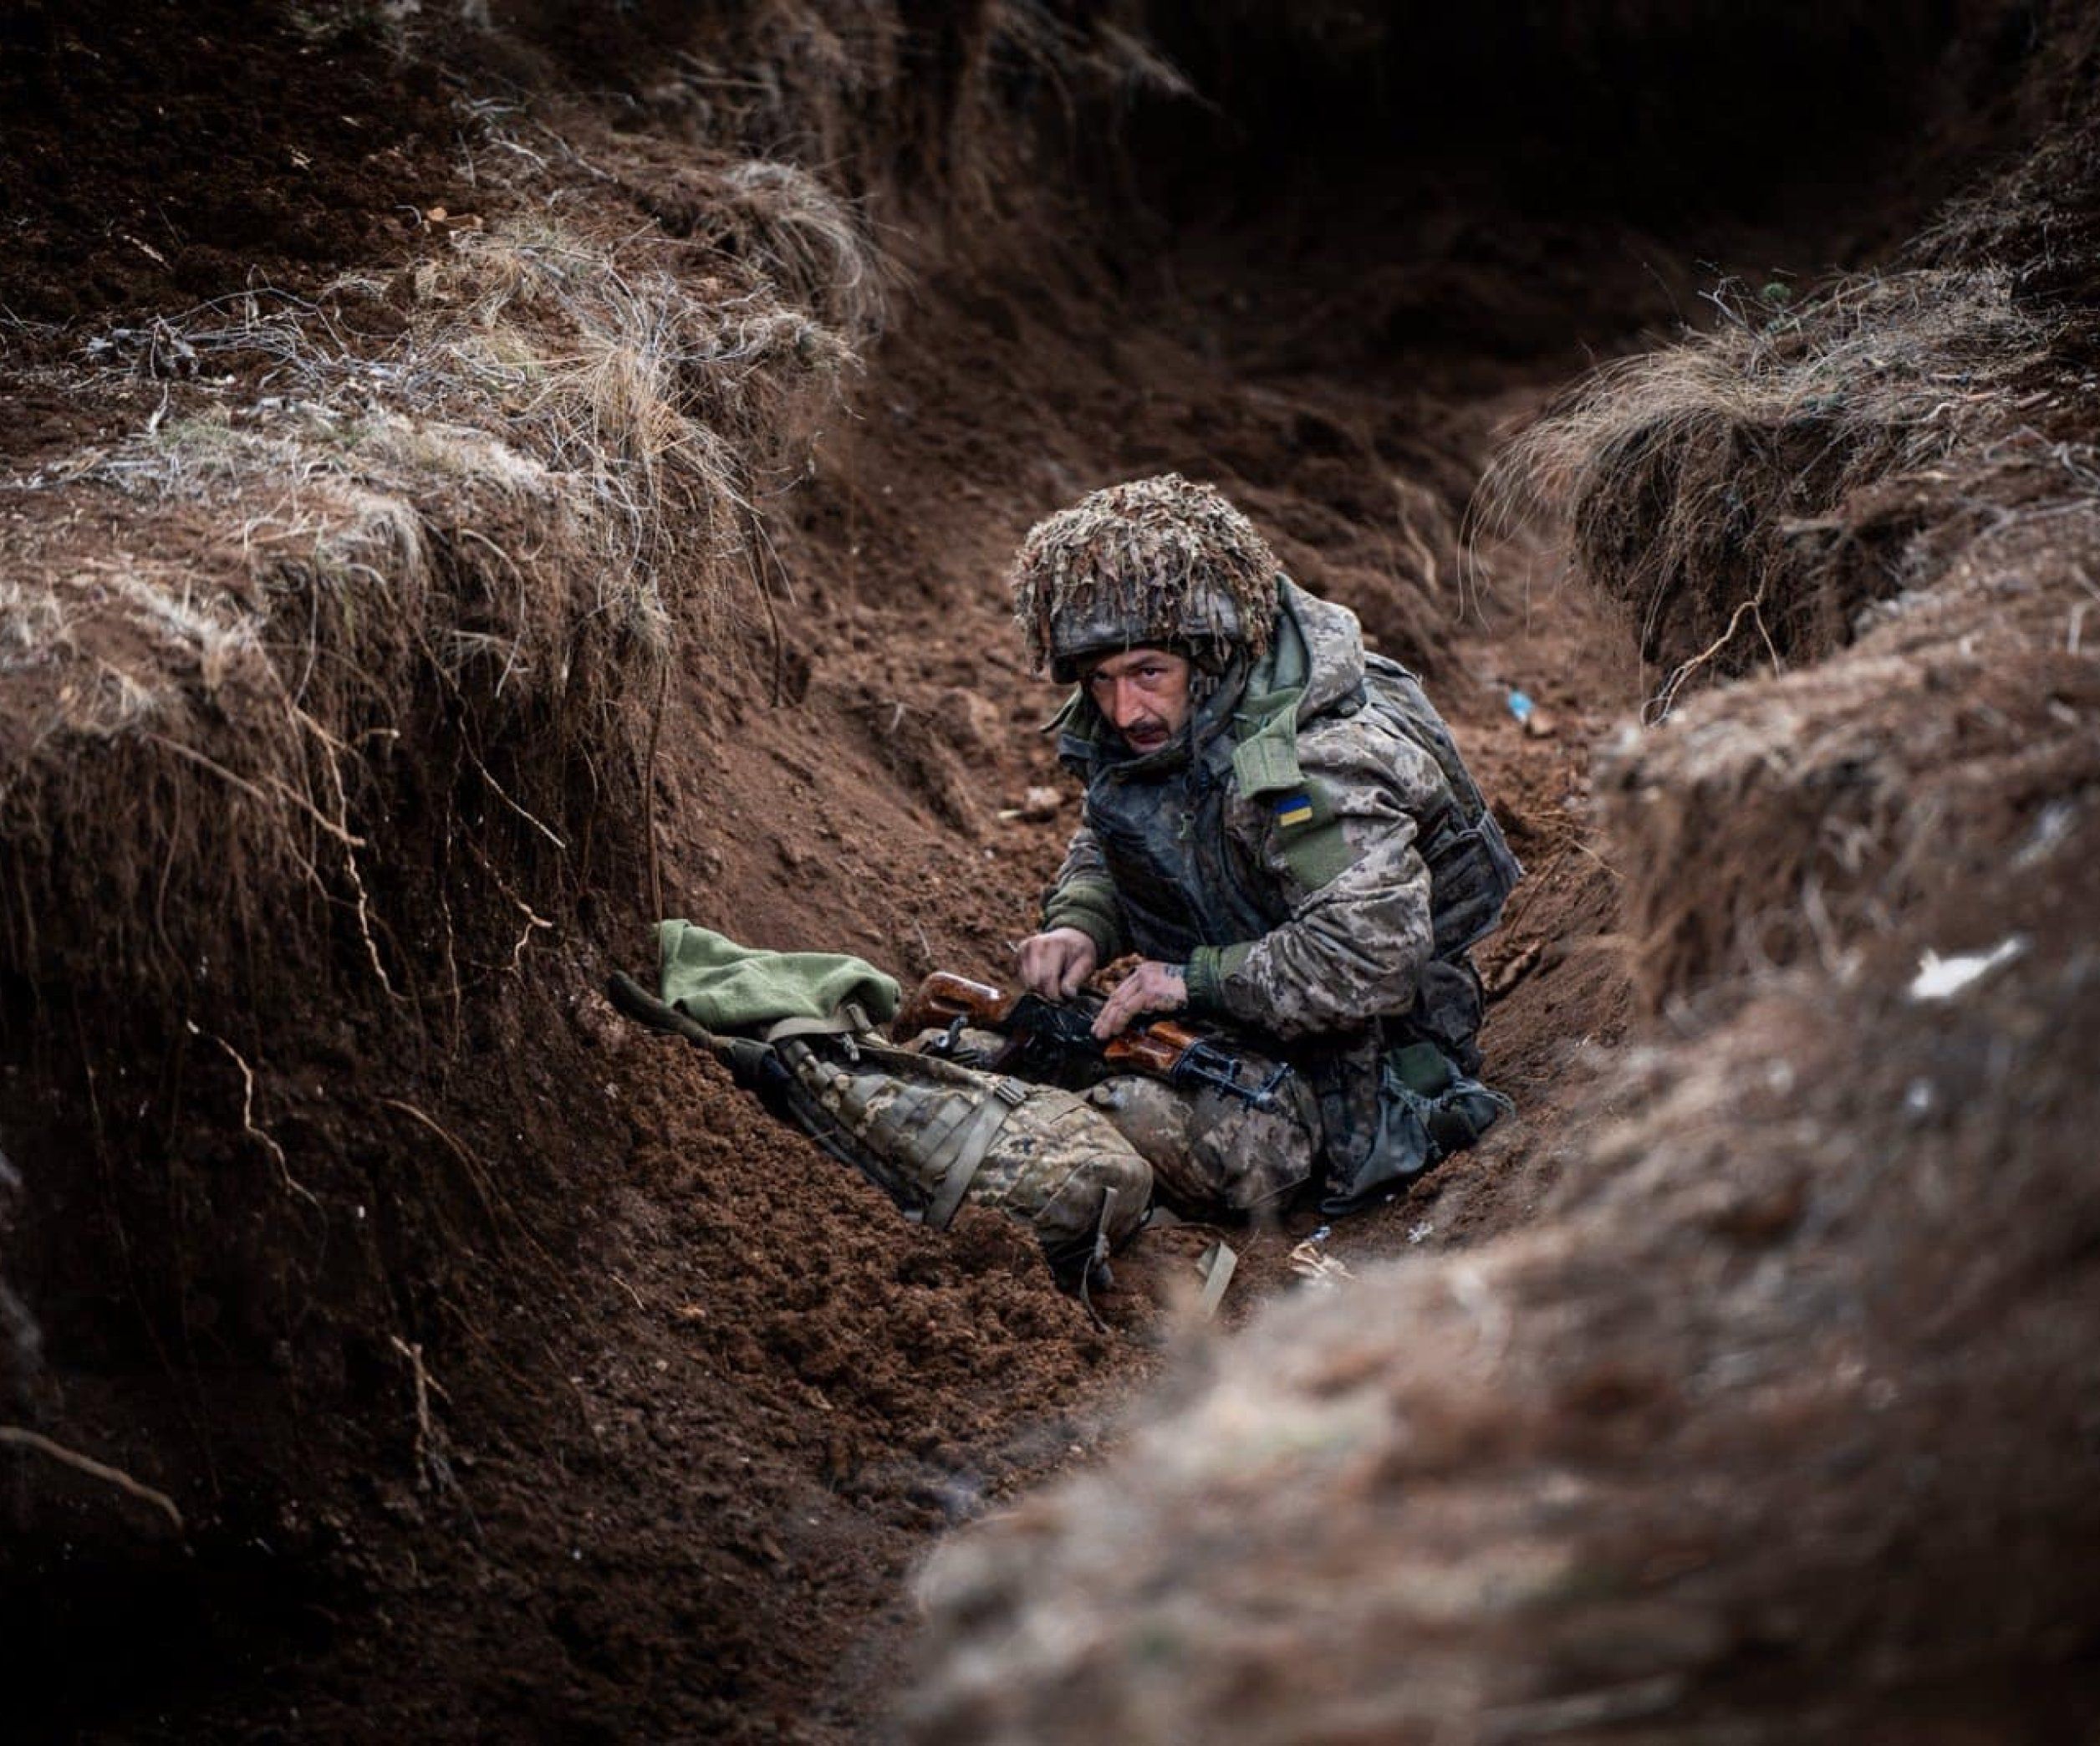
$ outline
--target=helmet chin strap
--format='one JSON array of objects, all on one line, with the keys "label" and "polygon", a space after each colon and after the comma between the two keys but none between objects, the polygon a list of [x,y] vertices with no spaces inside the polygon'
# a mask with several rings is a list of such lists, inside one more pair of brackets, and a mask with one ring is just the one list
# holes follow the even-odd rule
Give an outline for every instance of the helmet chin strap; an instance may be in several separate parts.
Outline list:
[{"label": "helmet chin strap", "polygon": [[1195,737],[1200,738],[1236,705],[1245,686],[1250,664],[1244,651],[1236,646],[1212,643],[1205,647],[1211,660],[1195,659],[1190,679],[1190,726]]}]

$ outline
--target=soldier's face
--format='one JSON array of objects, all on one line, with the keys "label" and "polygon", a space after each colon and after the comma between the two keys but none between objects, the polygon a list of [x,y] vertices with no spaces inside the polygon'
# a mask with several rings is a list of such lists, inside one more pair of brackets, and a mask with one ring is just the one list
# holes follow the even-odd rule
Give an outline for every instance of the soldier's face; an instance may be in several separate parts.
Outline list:
[{"label": "soldier's face", "polygon": [[1190,716],[1191,664],[1186,658],[1160,649],[1140,646],[1102,658],[1086,671],[1083,682],[1093,704],[1134,752],[1144,754],[1160,749],[1182,730]]}]

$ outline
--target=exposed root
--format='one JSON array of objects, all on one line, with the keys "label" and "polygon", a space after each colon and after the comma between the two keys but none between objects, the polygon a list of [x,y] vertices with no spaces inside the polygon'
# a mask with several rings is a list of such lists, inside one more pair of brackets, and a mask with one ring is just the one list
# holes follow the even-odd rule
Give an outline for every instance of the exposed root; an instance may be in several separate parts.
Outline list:
[{"label": "exposed root", "polygon": [[1784,672],[1785,665],[1774,645],[1761,615],[1761,597],[1755,597],[1739,603],[1721,636],[1705,649],[1675,669],[1654,697],[1643,707],[1642,720],[1650,725],[1667,718],[1685,685],[1702,669],[1715,660],[1729,646],[1746,615],[1754,622],[1764,642],[1774,676]]},{"label": "exposed root", "polygon": [[492,1232],[500,1238],[505,1219],[522,1235],[547,1271],[545,1277],[556,1281],[564,1280],[567,1272],[498,1192],[488,1172],[478,1157],[436,1118],[405,1100],[384,1096],[376,1099],[377,1103],[407,1116],[435,1136],[460,1164],[477,1196]]},{"label": "exposed root", "polygon": [[291,1172],[285,1152],[276,1140],[253,1121],[255,1076],[248,1063],[233,1046],[222,1036],[202,1032],[193,1021],[186,1024],[191,1034],[206,1035],[227,1054],[241,1073],[243,1085],[242,1117],[244,1133],[261,1145],[276,1161],[286,1189],[301,1197],[325,1217],[326,1210],[319,1197],[296,1179]]},{"label": "exposed root", "polygon": [[163,1512],[179,1534],[187,1532],[185,1521],[176,1504],[166,1493],[139,1481],[121,1470],[82,1454],[37,1432],[18,1426],[0,1425],[0,1445],[26,1448],[106,1483]]}]

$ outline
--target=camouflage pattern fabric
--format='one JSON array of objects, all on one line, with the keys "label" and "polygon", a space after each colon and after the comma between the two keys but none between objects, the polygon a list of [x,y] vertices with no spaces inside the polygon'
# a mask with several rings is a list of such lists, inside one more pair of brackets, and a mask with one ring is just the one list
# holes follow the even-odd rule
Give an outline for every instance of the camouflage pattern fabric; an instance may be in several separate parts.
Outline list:
[{"label": "camouflage pattern fabric", "polygon": [[1046,1085],[1008,1086],[1012,1101],[1002,1098],[1000,1077],[898,1049],[865,1036],[798,1038],[777,1044],[782,1061],[850,1142],[877,1164],[875,1174],[908,1213],[941,1223],[953,1207],[943,1205],[960,1140],[981,1122],[990,1136],[960,1197],[1010,1214],[1031,1226],[1060,1275],[1080,1272],[1099,1241],[1104,1253],[1124,1243],[1141,1224],[1152,1193],[1151,1169],[1104,1116],[1072,1092]]},{"label": "camouflage pattern fabric", "polygon": [[[1410,1010],[1434,949],[1428,871],[1417,850],[1418,819],[1446,792],[1436,762],[1374,712],[1349,706],[1362,692],[1363,656],[1353,615],[1284,583],[1282,615],[1305,675],[1293,702],[1295,759],[1253,789],[1241,778],[1224,718],[1253,707],[1267,675],[1252,675],[1237,697],[1221,695],[1195,721],[1196,753],[1180,744],[1139,759],[1119,759],[1098,718],[1059,750],[1089,779],[1085,824],[1075,833],[1045,910],[1046,926],[1080,926],[1107,955],[1126,950],[1189,966],[1192,1012],[1218,1013],[1282,1039],[1323,1033]],[[1317,833],[1338,845],[1330,865],[1307,865],[1293,851],[1297,842]]]},{"label": "camouflage pattern fabric", "polygon": [[1269,641],[1273,580],[1281,569],[1274,553],[1253,525],[1213,486],[1170,473],[1105,488],[1038,523],[1026,537],[1008,578],[1032,668],[1068,682],[1076,676],[1075,661],[1088,653],[1166,641],[1198,651],[1232,644],[1259,655]]},{"label": "camouflage pattern fabric", "polygon": [[[1222,1017],[1272,1039],[1314,1090],[1319,1113],[1302,1121],[1338,1210],[1419,1172],[1451,1149],[1458,1124],[1440,1122],[1440,1140],[1398,1098],[1386,1057],[1411,1043],[1432,1042],[1451,1069],[1449,1092],[1481,1131],[1506,1105],[1473,1080],[1482,1006],[1479,982],[1463,952],[1437,957],[1429,872],[1419,848],[1424,819],[1450,806],[1450,789],[1435,758],[1366,702],[1364,655],[1354,615],[1280,579],[1273,646],[1257,664],[1241,663],[1195,714],[1186,737],[1144,757],[1133,756],[1081,693],[1060,717],[1059,755],[1088,782],[1085,814],[1044,907],[1043,927],[1077,927],[1093,938],[1104,960],[1128,951],[1185,967],[1191,1018]],[[1256,1180],[1268,1166],[1253,1157],[1203,1172],[1218,1183]]]},{"label": "camouflage pattern fabric", "polygon": [[1150,1204],[1154,1181],[1149,1162],[1099,1111],[1073,1094],[1037,1085],[1008,1117],[979,1168],[966,1196],[971,1203],[999,1210],[1022,1220],[1033,1228],[1055,1266],[1090,1248],[1098,1230],[1110,1251],[1120,1246],[1142,1223]]},{"label": "camouflage pattern fabric", "polygon": [[1243,1215],[1278,1207],[1314,1176],[1318,1164],[1318,1108],[1301,1093],[1287,1110],[1258,1110],[1241,1100],[1207,1086],[1190,1094],[1151,1078],[1120,1075],[1096,1085],[1087,1095],[1152,1167],[1156,1192],[1176,1211],[1196,1218],[1222,1212]]}]

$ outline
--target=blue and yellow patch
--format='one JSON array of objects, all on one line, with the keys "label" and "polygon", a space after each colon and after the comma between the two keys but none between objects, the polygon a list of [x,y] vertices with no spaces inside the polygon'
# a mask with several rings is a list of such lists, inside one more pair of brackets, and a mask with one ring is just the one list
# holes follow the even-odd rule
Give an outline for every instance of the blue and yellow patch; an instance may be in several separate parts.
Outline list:
[{"label": "blue and yellow patch", "polygon": [[1316,814],[1309,794],[1301,793],[1279,798],[1273,803],[1276,824],[1283,826],[1296,826],[1310,823]]}]

